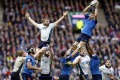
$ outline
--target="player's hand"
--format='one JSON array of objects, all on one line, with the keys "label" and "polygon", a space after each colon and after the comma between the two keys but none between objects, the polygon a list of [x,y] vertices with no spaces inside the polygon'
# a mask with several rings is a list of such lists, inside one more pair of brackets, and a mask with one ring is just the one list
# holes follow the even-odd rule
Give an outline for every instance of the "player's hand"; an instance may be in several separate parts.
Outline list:
[{"label": "player's hand", "polygon": [[69,65],[73,65],[74,64],[70,61],[65,64]]},{"label": "player's hand", "polygon": [[26,18],[28,19],[30,16],[28,12],[26,12],[25,15]]},{"label": "player's hand", "polygon": [[63,14],[64,18],[68,13],[68,11],[65,11]]},{"label": "player's hand", "polygon": [[38,68],[39,71],[42,71],[42,68]]},{"label": "player's hand", "polygon": [[96,7],[98,7],[99,3],[97,0]]}]

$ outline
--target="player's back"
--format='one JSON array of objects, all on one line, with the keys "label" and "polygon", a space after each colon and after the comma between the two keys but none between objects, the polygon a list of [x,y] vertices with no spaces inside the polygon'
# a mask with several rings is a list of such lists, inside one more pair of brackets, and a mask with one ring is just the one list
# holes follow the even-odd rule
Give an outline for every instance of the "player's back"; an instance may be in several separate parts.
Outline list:
[{"label": "player's back", "polygon": [[13,72],[17,72],[20,73],[25,59],[25,57],[18,57],[17,56],[16,61],[14,65]]},{"label": "player's back", "polygon": [[100,59],[98,56],[98,55],[95,54],[91,56],[90,64],[90,68],[92,75],[97,74],[101,74],[99,69]]},{"label": "player's back", "polygon": [[35,58],[29,55],[27,56],[26,57],[25,64],[24,65],[22,73],[29,74],[30,76],[33,72],[33,70],[29,69],[27,66],[27,62],[31,62],[32,66],[35,66],[36,61],[35,63]]},{"label": "player's back", "polygon": [[61,70],[60,74],[64,75],[62,74],[70,75],[70,74],[72,67],[69,65],[65,63],[69,62],[65,59],[67,58],[62,58],[60,59],[61,65],[60,63],[61,69]]}]

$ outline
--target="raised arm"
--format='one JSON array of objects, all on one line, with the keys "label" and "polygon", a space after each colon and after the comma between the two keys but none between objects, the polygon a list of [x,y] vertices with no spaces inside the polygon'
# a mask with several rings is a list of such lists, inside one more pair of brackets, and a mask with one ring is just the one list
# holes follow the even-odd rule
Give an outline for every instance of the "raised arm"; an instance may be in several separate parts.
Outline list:
[{"label": "raised arm", "polygon": [[87,14],[89,9],[90,9],[91,5],[87,6],[83,11],[83,14]]},{"label": "raised arm", "polygon": [[53,60],[54,52],[52,46],[50,46],[50,52],[51,56],[50,57],[53,62]]},{"label": "raised arm", "polygon": [[90,43],[86,44],[86,47],[89,54],[92,55],[94,54],[94,52],[90,45],[88,44]]},{"label": "raised arm", "polygon": [[55,23],[55,25],[58,25],[65,17],[68,13],[68,11],[64,12],[62,17],[59,18]]},{"label": "raised arm", "polygon": [[95,20],[97,20],[98,14],[98,8],[99,2],[97,0],[97,3],[95,7]]},{"label": "raised arm", "polygon": [[25,14],[26,19],[28,19],[34,26],[38,28],[39,26],[39,24],[35,22],[35,21],[31,19],[30,15],[27,11]]}]

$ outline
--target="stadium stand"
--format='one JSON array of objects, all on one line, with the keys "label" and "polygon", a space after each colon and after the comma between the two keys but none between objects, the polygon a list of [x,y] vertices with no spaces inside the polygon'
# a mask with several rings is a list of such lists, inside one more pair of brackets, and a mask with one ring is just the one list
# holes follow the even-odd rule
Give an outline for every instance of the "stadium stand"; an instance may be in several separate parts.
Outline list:
[{"label": "stadium stand", "polygon": [[[31,45],[36,46],[34,47],[38,46],[38,45],[40,41],[40,37],[38,29],[32,25],[25,19],[24,15],[26,10],[29,11],[29,12],[31,16],[36,22],[41,23],[41,19],[45,16],[49,18],[51,22],[55,21],[62,15],[62,11],[64,11],[66,6],[67,7],[71,7],[70,11],[82,11],[83,9],[89,2],[82,0],[75,0],[77,1],[71,0],[23,0],[4,0],[3,9],[4,7],[3,19],[4,25],[0,24],[0,80],[5,80],[3,79],[9,80],[11,71],[12,71],[13,65],[15,61],[15,51],[19,49],[26,50],[27,47]],[[91,40],[89,41],[96,50],[100,50],[101,65],[104,64],[107,59],[111,59],[115,71],[114,73],[116,78],[120,77],[120,19],[120,15],[116,12],[115,8],[115,4],[119,4],[118,0],[114,1],[115,0],[100,0],[101,8],[104,9],[105,15],[109,25],[104,27],[103,25],[98,25],[94,31],[93,30],[93,35]],[[70,26],[67,18],[65,18],[57,28],[55,28],[52,40],[54,50],[55,54],[54,56],[55,60],[52,66],[53,71],[52,72],[55,77],[59,76],[60,68],[59,62],[56,59],[60,57],[60,54],[59,54],[62,50],[66,50],[71,47],[71,46],[75,39],[75,35],[72,31],[72,26]],[[71,76],[70,75],[71,80],[76,79],[74,80],[79,80],[78,73],[78,72],[75,67],[72,71]]]}]

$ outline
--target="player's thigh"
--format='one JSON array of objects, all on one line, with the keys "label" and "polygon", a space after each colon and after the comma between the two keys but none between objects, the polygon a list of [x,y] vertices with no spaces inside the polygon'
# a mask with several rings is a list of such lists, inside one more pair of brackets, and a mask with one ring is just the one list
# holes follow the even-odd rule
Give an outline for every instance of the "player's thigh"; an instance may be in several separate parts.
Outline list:
[{"label": "player's thigh", "polygon": [[79,48],[83,48],[81,47],[85,46],[86,42],[82,41],[81,40],[77,47]]},{"label": "player's thigh", "polygon": [[37,47],[36,52],[39,53],[43,53],[47,51],[47,50],[49,50],[44,47],[40,48],[42,49],[38,48]]}]

